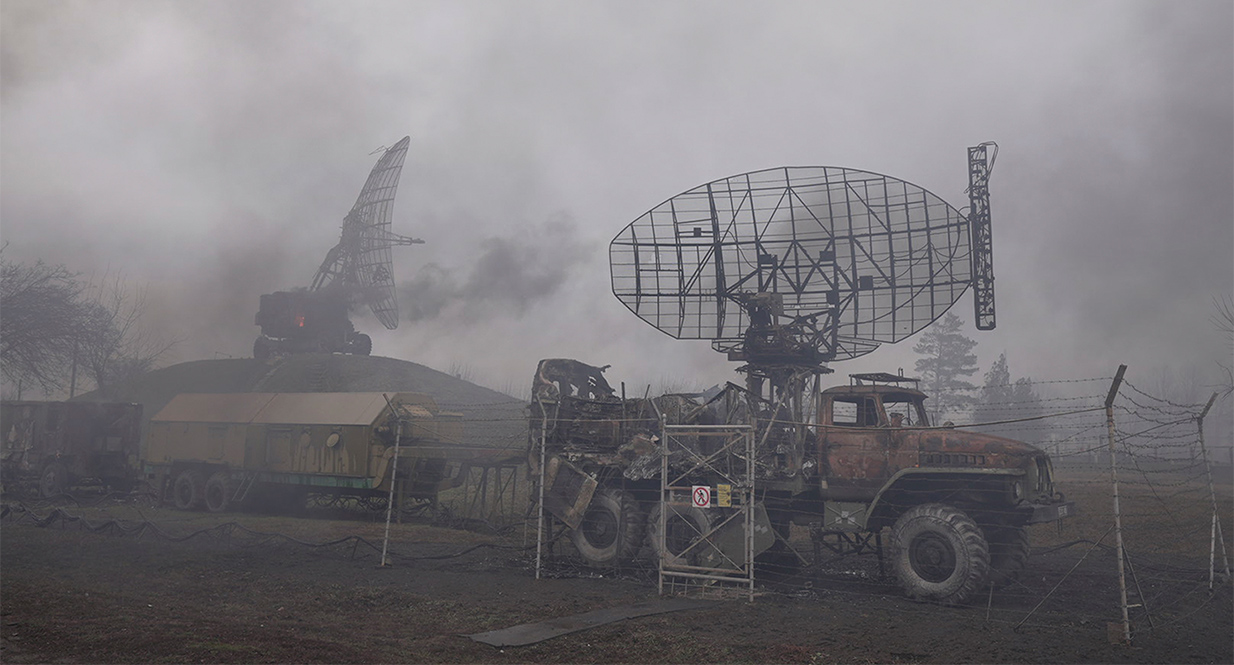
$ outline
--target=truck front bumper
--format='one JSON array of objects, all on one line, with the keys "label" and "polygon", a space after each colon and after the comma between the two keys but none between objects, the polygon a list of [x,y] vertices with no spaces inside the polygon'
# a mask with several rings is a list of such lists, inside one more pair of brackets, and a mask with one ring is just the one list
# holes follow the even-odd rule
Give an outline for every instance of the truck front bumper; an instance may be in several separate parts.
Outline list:
[{"label": "truck front bumper", "polygon": [[1075,502],[1069,501],[1061,501],[1063,502],[1045,504],[1039,503],[1030,504],[1026,507],[1031,509],[1031,514],[1026,523],[1033,524],[1051,522],[1057,521],[1066,517],[1074,516],[1077,511]]}]

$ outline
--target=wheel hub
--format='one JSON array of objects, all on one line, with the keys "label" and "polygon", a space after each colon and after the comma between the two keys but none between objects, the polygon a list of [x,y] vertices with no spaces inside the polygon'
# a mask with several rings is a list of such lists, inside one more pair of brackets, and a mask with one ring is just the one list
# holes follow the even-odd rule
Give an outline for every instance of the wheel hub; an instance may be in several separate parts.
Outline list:
[{"label": "wheel hub", "polygon": [[616,542],[619,529],[615,518],[609,511],[593,511],[586,514],[584,518],[583,531],[589,543],[596,547],[601,548],[607,547]]},{"label": "wheel hub", "polygon": [[956,554],[953,547],[944,537],[934,533],[925,533],[914,538],[909,549],[909,559],[912,569],[923,579],[929,582],[938,583],[947,580],[954,573],[956,566]]},{"label": "wheel hub", "polygon": [[692,525],[682,517],[673,515],[669,517],[666,527],[666,539],[665,547],[672,555],[678,555],[685,551],[696,539],[697,535]]}]

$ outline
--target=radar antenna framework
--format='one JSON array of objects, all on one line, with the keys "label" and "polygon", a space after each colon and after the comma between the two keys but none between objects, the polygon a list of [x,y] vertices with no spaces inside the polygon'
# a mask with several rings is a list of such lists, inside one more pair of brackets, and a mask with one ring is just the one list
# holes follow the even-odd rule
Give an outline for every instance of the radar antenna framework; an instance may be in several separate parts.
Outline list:
[{"label": "radar antenna framework", "polygon": [[344,218],[338,243],[329,250],[308,288],[263,295],[255,323],[261,327],[261,334],[254,344],[254,358],[263,359],[274,353],[312,352],[370,354],[372,347],[371,337],[355,330],[348,315],[355,306],[367,306],[386,329],[397,329],[399,319],[391,253],[391,247],[424,243],[420,239],[394,234],[391,229],[395,196],[410,138],[406,137],[385,150],[371,171],[353,207]]},{"label": "radar antenna framework", "polygon": [[609,244],[613,294],[634,314],[674,338],[710,340],[714,349],[741,363],[748,389],[773,401],[786,399],[801,405],[799,397],[809,381],[831,371],[825,364],[864,356],[885,343],[896,343],[926,328],[973,286],[977,328],[991,330],[995,323],[988,180],[998,146],[988,142],[969,149],[970,209],[968,216],[925,188],[887,175],[841,167],[782,167],[740,174],[706,183],[664,201],[627,225]]}]

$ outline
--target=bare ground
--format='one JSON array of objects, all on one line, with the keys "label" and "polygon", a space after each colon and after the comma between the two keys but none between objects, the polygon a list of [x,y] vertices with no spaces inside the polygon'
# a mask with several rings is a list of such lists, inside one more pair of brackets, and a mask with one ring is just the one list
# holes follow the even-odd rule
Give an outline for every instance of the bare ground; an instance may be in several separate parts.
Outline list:
[{"label": "bare ground", "polygon": [[[0,657],[5,663],[268,662],[756,662],[817,663],[1234,662],[1234,612],[1228,583],[1212,594],[1193,571],[1166,569],[1145,572],[1146,596],[1164,608],[1152,628],[1139,616],[1133,645],[1111,644],[1106,625],[1120,617],[1109,552],[1097,548],[1064,580],[1087,546],[1074,546],[1035,558],[1023,584],[966,607],[950,608],[910,601],[876,575],[877,561],[868,556],[762,586],[754,603],[726,599],[709,608],[622,621],[524,647],[501,650],[472,641],[463,635],[653,599],[657,596],[653,570],[587,571],[554,556],[545,567],[549,579],[534,580],[534,551],[523,550],[520,534],[500,538],[415,524],[393,525],[393,566],[378,567],[381,526],[374,518],[341,520],[326,517],[214,516],[148,508],[139,512],[168,536],[181,537],[234,519],[241,527],[210,530],[178,543],[152,531],[86,530],[84,522],[60,522],[40,528],[14,511],[0,528]],[[96,527],[109,518],[137,518],[131,507],[68,510],[88,516]],[[315,548],[283,538],[256,536],[243,529],[284,534],[302,542],[323,543],[354,535],[364,538]],[[1058,589],[1029,617],[1030,610],[1056,585]]]}]

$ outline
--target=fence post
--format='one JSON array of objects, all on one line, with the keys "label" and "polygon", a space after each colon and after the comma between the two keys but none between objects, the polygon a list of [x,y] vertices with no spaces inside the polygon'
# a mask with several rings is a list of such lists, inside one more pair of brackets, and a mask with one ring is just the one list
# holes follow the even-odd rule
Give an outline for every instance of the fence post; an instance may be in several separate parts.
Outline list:
[{"label": "fence post", "polygon": [[1223,564],[1226,577],[1230,578],[1231,573],[1223,535],[1220,529],[1220,521],[1218,515],[1218,506],[1216,498],[1210,462],[1207,453],[1204,436],[1204,420],[1219,394],[1214,392],[1197,419],[1197,423],[1200,447],[1205,466],[1210,494],[1212,512],[1210,538],[1210,557],[1209,586],[1210,592],[1214,586],[1216,545],[1220,537]]},{"label": "fence post", "polygon": [[543,402],[539,395],[536,395],[536,402],[540,407],[542,418],[540,437],[540,455],[538,487],[538,507],[536,561],[536,572],[535,579],[541,579],[542,552],[544,537],[545,509],[544,510],[545,489],[546,440],[547,426],[547,411]]},{"label": "fence post", "polygon": [[392,463],[389,492],[380,566],[384,567],[388,565],[387,557],[391,516],[394,509],[395,499],[395,487],[397,480],[397,468],[403,431],[403,416],[387,395],[383,393],[383,397],[392,413],[398,420],[396,435],[394,455]]},{"label": "fence post", "polygon": [[1108,447],[1110,458],[1114,519],[1115,539],[1123,630],[1123,641],[1127,643],[1131,641],[1125,570],[1124,552],[1122,535],[1119,490],[1116,461],[1115,434],[1115,426],[1113,412],[1113,404],[1126,370],[1127,365],[1120,365],[1115,376],[1105,402],[1108,438]]}]

